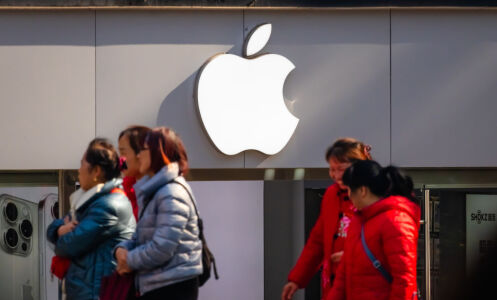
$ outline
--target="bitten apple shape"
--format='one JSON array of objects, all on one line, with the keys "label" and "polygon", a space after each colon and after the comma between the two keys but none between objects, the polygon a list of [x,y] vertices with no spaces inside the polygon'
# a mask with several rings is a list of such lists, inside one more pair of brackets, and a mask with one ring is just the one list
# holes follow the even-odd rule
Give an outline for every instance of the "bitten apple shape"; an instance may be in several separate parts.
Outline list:
[{"label": "bitten apple shape", "polygon": [[234,155],[247,150],[256,150],[269,155],[275,154],[282,150],[289,141],[295,130],[299,120],[290,113],[284,102],[283,87],[287,76],[295,67],[291,61],[281,55],[271,54],[265,54],[254,57],[265,45],[269,39],[271,32],[271,24],[263,24],[256,27],[249,35],[244,46],[244,58],[231,54],[219,54],[207,61],[199,72],[197,79],[196,92],[197,108],[204,127],[215,146],[226,155]]}]

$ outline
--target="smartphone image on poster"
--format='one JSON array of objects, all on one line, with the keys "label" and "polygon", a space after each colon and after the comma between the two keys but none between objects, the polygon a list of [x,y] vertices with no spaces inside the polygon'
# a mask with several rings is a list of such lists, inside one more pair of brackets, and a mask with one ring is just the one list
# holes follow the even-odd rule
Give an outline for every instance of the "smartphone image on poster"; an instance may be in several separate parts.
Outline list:
[{"label": "smartphone image on poster", "polygon": [[2,235],[0,239],[0,266],[2,266],[0,274],[0,291],[2,299],[17,300],[30,300],[39,299],[39,268],[38,219],[38,203],[34,203],[8,194],[2,194],[0,197],[0,234]]},{"label": "smartphone image on poster", "polygon": [[40,300],[55,300],[59,299],[59,292],[58,290],[59,282],[58,278],[52,275],[50,270],[52,258],[55,255],[54,250],[54,245],[47,240],[46,235],[47,228],[54,220],[59,218],[59,209],[58,194],[52,193],[44,197],[43,197],[38,206],[39,220],[39,241],[40,263]]}]

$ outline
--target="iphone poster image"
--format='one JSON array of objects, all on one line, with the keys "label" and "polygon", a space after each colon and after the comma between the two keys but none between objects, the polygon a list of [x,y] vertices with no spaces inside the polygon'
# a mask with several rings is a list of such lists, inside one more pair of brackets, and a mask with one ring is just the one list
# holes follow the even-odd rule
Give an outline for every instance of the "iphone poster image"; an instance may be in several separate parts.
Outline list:
[{"label": "iphone poster image", "polygon": [[[44,232],[46,227],[54,218],[51,207],[38,207],[49,202],[52,206],[56,203],[58,190],[57,186],[0,186],[1,203],[0,224],[0,232],[3,243],[0,249],[0,264],[2,268],[0,275],[0,290],[2,290],[2,298],[16,300],[47,299],[58,299],[58,282],[49,276],[49,271],[51,259],[53,252],[46,241]],[[8,250],[5,245],[8,232],[16,237],[8,241],[11,246],[15,243],[19,246]],[[21,224],[28,222],[33,226],[29,236],[24,233]],[[9,214],[7,214],[6,207],[7,203],[11,203],[9,207]],[[23,253],[25,248],[29,249]]]}]

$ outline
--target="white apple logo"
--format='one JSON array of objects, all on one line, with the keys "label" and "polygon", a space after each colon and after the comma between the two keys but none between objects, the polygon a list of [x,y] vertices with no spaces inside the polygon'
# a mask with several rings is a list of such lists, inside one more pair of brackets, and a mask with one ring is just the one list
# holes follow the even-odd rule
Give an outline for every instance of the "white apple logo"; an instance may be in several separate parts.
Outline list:
[{"label": "white apple logo", "polygon": [[216,147],[226,155],[234,155],[246,150],[256,150],[269,155],[275,154],[282,150],[289,141],[295,130],[299,120],[289,112],[284,102],[283,87],[287,76],[295,67],[291,61],[281,55],[271,54],[257,55],[267,43],[271,34],[271,24],[261,24],[253,29],[246,39],[244,46],[244,58],[231,54],[218,54],[207,61],[198,73],[196,87],[196,98],[198,111],[205,130]]}]

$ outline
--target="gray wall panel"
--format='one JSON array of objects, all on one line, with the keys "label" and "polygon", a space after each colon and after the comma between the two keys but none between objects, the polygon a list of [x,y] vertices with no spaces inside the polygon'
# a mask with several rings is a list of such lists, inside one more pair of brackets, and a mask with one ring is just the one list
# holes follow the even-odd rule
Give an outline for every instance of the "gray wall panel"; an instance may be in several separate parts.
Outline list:
[{"label": "gray wall panel", "polygon": [[142,124],[150,126],[165,125],[176,129],[182,137],[188,150],[191,167],[198,168],[243,168],[243,154],[232,157],[224,156],[216,150],[204,133],[198,118],[193,97],[194,81],[196,73],[206,60],[215,54],[232,50],[237,52],[241,50],[243,17],[241,11],[224,12],[200,11],[181,12],[175,11],[157,11],[153,12],[97,12],[97,134],[117,139],[119,131],[131,124]]},{"label": "gray wall panel", "polygon": [[88,143],[95,133],[94,64],[94,12],[40,13],[0,12],[0,89],[1,93],[0,116],[0,139],[2,143],[2,154],[0,158],[0,169],[67,169],[79,167],[79,161]]},{"label": "gray wall panel", "polygon": [[[119,131],[130,124],[167,125],[177,129],[185,141],[193,168],[288,167],[327,167],[322,155],[333,139],[343,136],[353,136],[372,144],[374,157],[382,163],[389,163],[391,146],[393,163],[408,167],[497,166],[497,143],[494,137],[497,126],[494,115],[497,108],[496,94],[497,44],[497,13],[486,11],[394,11],[392,19],[392,142],[390,146],[390,100],[389,11],[337,11],[315,12],[237,11],[63,12],[1,12],[0,17],[0,85],[3,97],[0,113],[0,138],[4,141],[0,169],[42,169],[75,168],[87,143],[95,134],[115,140]],[[244,32],[263,22],[273,22],[273,35],[264,51],[281,54],[289,58],[297,67],[288,77],[284,90],[289,110],[301,120],[289,144],[279,154],[269,157],[253,151],[231,157],[219,153],[202,130],[193,101],[194,78],[204,61],[221,50],[240,55]]]},{"label": "gray wall panel", "polygon": [[245,27],[250,30],[259,23],[269,22],[273,23],[273,32],[265,51],[284,55],[292,61],[296,67],[288,77],[284,91],[289,109],[300,121],[294,135],[286,147],[272,158],[253,151],[246,154],[246,167],[327,167],[324,157],[325,150],[337,137],[350,136],[358,138],[372,145],[375,158],[383,163],[388,163],[390,158],[389,97],[389,12],[385,11],[349,12],[340,11],[334,12],[247,12],[245,16]]},{"label": "gray wall panel", "polygon": [[[304,186],[304,181],[264,181],[264,254],[265,258],[264,269],[264,278],[265,282],[264,291],[264,299],[280,299],[283,286],[287,283],[287,276],[297,261],[305,243],[305,226],[304,213],[305,209]],[[304,290],[299,290],[292,299],[295,300],[304,300]]]},{"label": "gray wall panel", "polygon": [[497,130],[496,114],[497,110],[497,58],[497,12],[474,11],[454,12],[435,11],[431,12],[412,11],[408,12],[394,12],[392,14],[392,161],[398,165],[408,167],[478,167],[497,166],[497,141],[495,134]]}]

